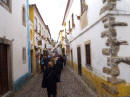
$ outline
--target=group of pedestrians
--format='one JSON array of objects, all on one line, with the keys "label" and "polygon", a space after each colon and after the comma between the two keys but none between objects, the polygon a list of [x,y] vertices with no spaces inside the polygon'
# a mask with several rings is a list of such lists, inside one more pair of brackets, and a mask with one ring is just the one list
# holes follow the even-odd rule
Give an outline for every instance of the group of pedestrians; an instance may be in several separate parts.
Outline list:
[{"label": "group of pedestrians", "polygon": [[43,73],[42,87],[44,91],[46,87],[47,89],[48,97],[56,97],[57,93],[57,82],[58,84],[61,80],[60,79],[62,70],[66,63],[66,58],[64,54],[64,56],[60,55],[57,55],[53,53],[54,54],[48,55],[47,53],[43,53],[45,54],[41,55],[40,61],[41,67],[41,69]]}]

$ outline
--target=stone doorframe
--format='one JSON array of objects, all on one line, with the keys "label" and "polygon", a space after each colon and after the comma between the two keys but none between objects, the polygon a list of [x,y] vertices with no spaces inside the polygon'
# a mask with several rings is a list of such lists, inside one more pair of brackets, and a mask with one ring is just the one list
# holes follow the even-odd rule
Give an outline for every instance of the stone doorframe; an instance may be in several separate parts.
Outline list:
[{"label": "stone doorframe", "polygon": [[9,40],[5,38],[1,38],[0,36],[0,45],[1,43],[7,45],[7,59],[8,63],[7,61],[8,65],[7,63],[8,67],[8,83],[9,87],[8,85],[9,91],[12,91],[12,93],[14,88],[13,81],[13,74],[12,76],[13,70],[13,59],[12,61],[13,55],[13,51],[12,44],[13,40]]}]

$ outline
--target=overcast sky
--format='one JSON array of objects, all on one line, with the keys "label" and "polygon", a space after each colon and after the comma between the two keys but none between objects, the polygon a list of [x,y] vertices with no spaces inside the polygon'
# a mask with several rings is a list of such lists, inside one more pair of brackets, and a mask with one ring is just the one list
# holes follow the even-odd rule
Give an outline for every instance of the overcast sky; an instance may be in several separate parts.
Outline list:
[{"label": "overcast sky", "polygon": [[50,31],[53,39],[56,40],[57,40],[58,35],[59,31],[61,28],[62,21],[63,19],[66,6],[68,0],[29,0],[30,4],[34,4],[34,2],[37,6],[43,18],[43,19],[48,26],[49,24]]}]

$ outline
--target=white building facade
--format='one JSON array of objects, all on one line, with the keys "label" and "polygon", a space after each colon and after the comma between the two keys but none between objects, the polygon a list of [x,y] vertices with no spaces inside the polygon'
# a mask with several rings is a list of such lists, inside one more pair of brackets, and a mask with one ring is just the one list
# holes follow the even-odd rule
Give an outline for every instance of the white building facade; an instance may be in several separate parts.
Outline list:
[{"label": "white building facade", "polygon": [[130,96],[130,91],[129,93],[130,85],[130,55],[129,51],[130,47],[130,37],[129,39],[130,33],[129,34],[130,24],[130,5],[129,7],[130,1],[128,0],[120,0],[122,1],[114,0],[68,0],[68,1],[63,21],[62,25],[64,26],[64,33],[67,33],[67,38],[69,41],[68,45],[70,46],[70,50],[68,58],[68,61],[70,64],[93,90],[101,97],[119,97]]},{"label": "white building facade", "polygon": [[0,88],[1,86],[0,92],[0,96],[8,92],[8,91],[17,90],[18,90],[20,86],[24,83],[26,78],[31,75],[29,74],[28,57],[28,51],[27,32],[27,1],[25,0],[0,0],[0,63],[1,67],[0,71],[2,71],[0,75]]},{"label": "white building facade", "polygon": [[31,52],[32,68],[32,73],[35,73],[40,71],[40,56],[43,52],[43,49],[47,48],[50,43],[51,37],[50,31],[48,25],[46,25],[36,5],[37,4],[31,4],[33,5],[29,5],[29,9],[30,25],[30,36],[31,48]]}]

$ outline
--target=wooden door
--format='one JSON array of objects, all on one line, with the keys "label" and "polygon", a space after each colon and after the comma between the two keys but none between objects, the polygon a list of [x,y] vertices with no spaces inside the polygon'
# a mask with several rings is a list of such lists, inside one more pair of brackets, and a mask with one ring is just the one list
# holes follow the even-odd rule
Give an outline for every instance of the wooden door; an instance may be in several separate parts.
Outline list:
[{"label": "wooden door", "polygon": [[8,70],[7,57],[7,45],[1,44],[0,45],[0,95],[2,95],[8,91]]},{"label": "wooden door", "polygon": [[81,48],[79,47],[77,47],[77,53],[78,65],[78,74],[81,75],[82,75],[82,71],[81,58]]}]

